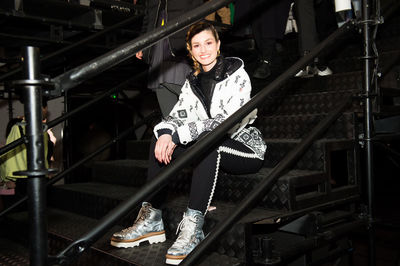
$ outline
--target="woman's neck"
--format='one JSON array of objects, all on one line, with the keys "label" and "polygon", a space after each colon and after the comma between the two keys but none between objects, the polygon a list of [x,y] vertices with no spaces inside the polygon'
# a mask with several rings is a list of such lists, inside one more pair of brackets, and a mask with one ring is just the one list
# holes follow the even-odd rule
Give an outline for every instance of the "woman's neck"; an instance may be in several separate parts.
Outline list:
[{"label": "woman's neck", "polygon": [[216,58],[216,60],[208,65],[206,66],[202,65],[202,72],[208,72],[212,70],[215,66],[217,62],[218,58]]}]

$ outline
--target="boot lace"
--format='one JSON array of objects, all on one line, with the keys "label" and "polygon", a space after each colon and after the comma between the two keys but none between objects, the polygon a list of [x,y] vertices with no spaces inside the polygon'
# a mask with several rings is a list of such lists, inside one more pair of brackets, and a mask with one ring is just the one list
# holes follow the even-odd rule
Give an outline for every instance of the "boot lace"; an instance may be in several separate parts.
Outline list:
[{"label": "boot lace", "polygon": [[179,231],[181,231],[174,245],[183,246],[188,244],[193,236],[194,236],[196,228],[196,221],[194,217],[188,216],[184,213],[183,218],[179,224],[176,233],[177,235]]}]

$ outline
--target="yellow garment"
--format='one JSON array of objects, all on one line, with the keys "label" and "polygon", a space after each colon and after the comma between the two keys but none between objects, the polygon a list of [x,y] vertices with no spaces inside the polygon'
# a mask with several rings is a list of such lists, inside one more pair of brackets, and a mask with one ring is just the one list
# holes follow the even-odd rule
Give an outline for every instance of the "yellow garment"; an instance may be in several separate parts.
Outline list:
[{"label": "yellow garment", "polygon": [[[27,170],[27,158],[26,145],[22,144],[4,154],[0,158],[0,181],[14,181],[18,178],[25,178],[28,176],[17,176],[13,175],[13,172],[18,171],[22,171]],[[20,130],[18,124],[18,123],[12,127],[10,133],[7,137],[6,144],[8,144],[20,138],[21,136]],[[49,167],[47,159],[48,145],[49,138],[47,133],[45,131],[44,136],[45,167],[47,168]],[[25,135],[25,126],[21,126],[21,127]]]}]

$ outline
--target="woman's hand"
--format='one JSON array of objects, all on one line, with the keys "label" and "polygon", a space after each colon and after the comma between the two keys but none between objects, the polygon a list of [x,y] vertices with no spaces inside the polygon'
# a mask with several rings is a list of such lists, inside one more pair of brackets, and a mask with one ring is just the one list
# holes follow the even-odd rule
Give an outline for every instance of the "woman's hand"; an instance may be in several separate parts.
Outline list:
[{"label": "woman's hand", "polygon": [[171,162],[173,152],[176,146],[176,145],[172,140],[172,136],[168,134],[164,134],[159,137],[156,143],[155,147],[155,151],[154,151],[156,159],[161,163],[168,164]]},{"label": "woman's hand", "polygon": [[136,53],[136,58],[140,59],[141,61],[143,58],[143,51],[140,51]]}]

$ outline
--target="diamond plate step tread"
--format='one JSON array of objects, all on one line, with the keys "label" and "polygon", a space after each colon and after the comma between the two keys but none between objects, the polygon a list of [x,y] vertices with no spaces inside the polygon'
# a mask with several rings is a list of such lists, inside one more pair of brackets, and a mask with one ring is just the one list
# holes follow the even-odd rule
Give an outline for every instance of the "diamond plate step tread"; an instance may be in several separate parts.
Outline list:
[{"label": "diamond plate step tread", "polygon": [[[338,102],[342,101],[345,97],[357,94],[359,91],[349,91],[345,91],[331,92],[320,92],[304,94],[293,94],[285,95],[276,99],[273,103],[269,105],[264,107],[264,112],[269,114],[278,115],[284,115],[315,114],[324,113],[332,109],[336,106]],[[357,101],[354,101],[351,109],[356,112],[362,111],[360,105]]]},{"label": "diamond plate step tread", "polygon": [[[263,199],[259,202],[258,206],[274,209],[292,210],[296,209],[296,199],[299,195],[295,194],[296,188],[318,184],[323,185],[328,181],[325,173],[321,171],[315,171],[294,169],[296,170],[290,170],[280,177]],[[232,175],[225,173],[220,174],[214,196],[215,200],[222,200],[233,203],[237,203],[244,199],[256,186],[272,172],[272,168],[262,168],[257,174],[249,175]]]},{"label": "diamond plate step tread", "polygon": [[[325,163],[324,159],[325,153],[325,145],[335,143],[347,143],[350,141],[347,139],[320,139],[313,143],[311,146],[297,162],[293,168],[303,170],[317,170],[324,171],[325,167]],[[264,139],[267,144],[267,150],[264,162],[264,166],[268,168],[272,168],[276,166],[283,158],[301,142],[301,139],[276,139]]]},{"label": "diamond plate step tread", "polygon": [[[234,225],[224,234],[219,238],[218,243],[214,243],[212,249],[219,253],[238,258],[244,260],[245,256],[245,230],[246,226],[260,220],[265,215],[272,217],[278,217],[288,212],[287,211],[264,209],[266,208],[254,208]],[[168,207],[163,212],[163,216],[167,218],[163,221],[166,227],[167,237],[175,234],[178,225],[182,218],[182,214],[186,210],[189,198],[182,196],[175,198],[168,202]],[[233,204],[225,202],[215,201],[211,205],[216,207],[216,210],[207,213],[206,217],[206,221],[204,225],[204,230],[205,234],[209,233],[212,229],[219,221],[223,221],[227,217],[237,208],[237,204]]]},{"label": "diamond plate step tread", "polygon": [[0,238],[0,265],[6,266],[19,265],[29,265],[29,252],[27,247],[18,243],[14,242],[9,239],[1,237]]},{"label": "diamond plate step tread", "polygon": [[[304,114],[300,115],[287,115],[267,116],[259,117],[258,123],[261,124],[259,127],[265,138],[293,139],[300,138],[312,130],[319,122],[325,118],[329,114]],[[338,139],[341,138],[354,139],[354,113],[344,113],[328,128],[327,132],[323,136],[326,138],[334,138]]]}]

